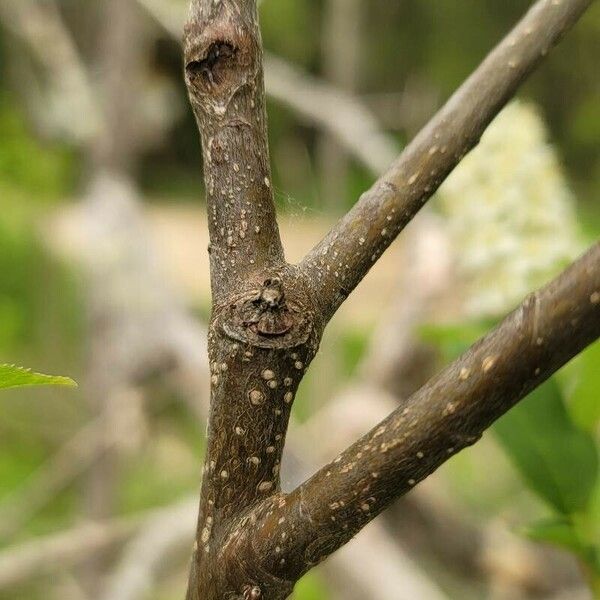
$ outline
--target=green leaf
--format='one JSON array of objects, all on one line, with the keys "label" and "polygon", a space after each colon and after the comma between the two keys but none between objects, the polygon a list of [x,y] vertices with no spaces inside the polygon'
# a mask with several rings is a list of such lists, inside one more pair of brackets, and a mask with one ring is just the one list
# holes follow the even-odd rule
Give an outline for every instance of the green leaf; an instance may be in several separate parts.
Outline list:
[{"label": "green leaf", "polygon": [[576,362],[573,366],[572,386],[567,384],[569,408],[574,420],[584,428],[593,432],[600,423],[600,342],[596,342],[577,357]]},{"label": "green leaf", "polygon": [[574,424],[567,411],[558,384],[552,379],[541,386],[499,420],[494,427],[497,437],[520,473],[533,491],[562,514],[570,514],[585,509],[590,499],[598,474],[598,453],[594,438]]},{"label": "green leaf", "polygon": [[597,545],[598,563],[598,569],[600,574],[600,480],[599,480],[592,495],[591,501],[585,516],[587,520],[585,526],[589,539],[593,540]]},{"label": "green leaf", "polygon": [[577,531],[572,522],[568,519],[563,517],[552,519],[548,519],[537,522],[525,528],[523,532],[526,536],[533,540],[540,542],[546,542],[568,549],[577,554],[581,553],[584,545],[578,535]]},{"label": "green leaf", "polygon": [[307,573],[296,585],[294,589],[294,597],[297,600],[326,600],[329,596],[327,589],[320,577],[313,573]]},{"label": "green leaf", "polygon": [[484,320],[464,323],[428,324],[421,326],[419,332],[422,340],[436,346],[443,356],[446,361],[454,360],[464,352],[474,343],[491,329],[495,323],[490,320]]},{"label": "green leaf", "polygon": [[33,372],[25,368],[7,364],[0,364],[0,389],[13,388],[29,386],[40,386],[57,385],[73,387],[77,387],[76,382],[67,377],[47,375]]},{"label": "green leaf", "polygon": [[557,518],[540,521],[529,526],[524,529],[524,534],[531,539],[535,541],[548,543],[565,549],[573,553],[586,563],[589,567],[595,571],[598,569],[598,550],[578,533],[577,529],[573,522],[566,518]]}]

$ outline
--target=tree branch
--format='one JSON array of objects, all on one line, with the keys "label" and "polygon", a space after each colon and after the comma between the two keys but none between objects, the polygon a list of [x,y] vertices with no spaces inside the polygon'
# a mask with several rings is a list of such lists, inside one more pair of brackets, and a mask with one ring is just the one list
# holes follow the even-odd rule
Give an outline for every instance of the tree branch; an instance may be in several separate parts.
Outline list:
[{"label": "tree branch", "polygon": [[476,440],[483,429],[599,334],[598,298],[600,283],[598,246],[549,286],[534,296],[482,342],[408,400],[404,407],[290,495],[281,494],[279,470],[291,406],[299,384],[318,347],[325,323],[395,236],[478,138],[527,73],[588,6],[591,0],[541,0],[405,152],[388,174],[304,261],[299,269],[285,263],[275,220],[266,143],[262,54],[255,3],[238,0],[194,0],[185,38],[186,81],[203,142],[212,253],[213,314],[210,325],[211,407],[196,540],[188,590],[188,600],[225,598],[275,600],[287,598],[299,576],[340,546],[391,502],[453,454]]},{"label": "tree branch", "polygon": [[[277,576],[295,579],[340,547],[399,496],[406,493],[454,454],[478,440],[486,428],[600,335],[600,242],[548,285],[531,295],[493,331],[431,380],[381,423],[299,487],[276,506],[266,505],[263,528],[268,531],[269,546],[260,547],[260,554],[267,563],[266,569]],[[269,545],[277,545],[281,551],[277,553]]]},{"label": "tree branch", "polygon": [[[5,548],[0,551],[0,590],[23,584],[41,576],[49,576],[58,571],[76,566],[95,555],[131,539],[131,544],[138,543],[138,551],[143,539],[161,546],[159,549],[147,548],[137,556],[146,569],[147,561],[152,561],[155,553],[161,553],[164,548],[163,540],[151,536],[159,529],[169,529],[163,533],[177,548],[189,543],[193,532],[193,521],[197,503],[194,497],[185,497],[171,505],[138,513],[131,516],[114,518],[101,521],[92,521],[58,532],[35,538],[17,545]],[[122,564],[112,578],[116,578],[128,570]]]},{"label": "tree branch", "polygon": [[[267,143],[261,43],[255,1],[229,0],[194,0],[185,35],[186,84],[202,136],[211,246],[211,277],[213,293],[213,312],[209,330],[209,354],[211,369],[211,404],[195,552],[191,568],[188,598],[194,600],[225,597],[232,588],[240,590],[248,578],[239,572],[240,560],[237,554],[226,555],[225,540],[238,526],[242,514],[280,490],[279,468],[293,399],[303,374],[315,354],[322,331],[313,303],[296,271],[284,262],[272,197]],[[292,590],[289,583],[271,582],[270,586],[286,594]]]},{"label": "tree branch", "polygon": [[276,56],[266,53],[265,58],[265,72],[266,90],[271,98],[288,106],[298,115],[328,133],[345,149],[378,176],[386,170],[397,156],[398,147],[393,138],[382,131],[374,114],[355,96],[306,73]]},{"label": "tree branch", "polygon": [[18,546],[6,548],[0,551],[0,590],[22,584],[42,575],[48,575],[58,569],[80,563],[91,555],[103,551],[122,542],[129,537],[139,528],[143,521],[138,515],[130,518],[122,518],[101,522],[89,522],[58,533],[51,534],[44,537],[37,537]]},{"label": "tree branch", "polygon": [[446,177],[460,161],[477,143],[486,127],[515,92],[519,85],[591,4],[591,0],[539,0],[515,28],[489,55],[404,151],[395,163],[336,225],[331,231],[307,256],[300,267],[315,287],[317,297],[325,318],[330,317],[366,274],[373,264],[437,189]]},{"label": "tree branch", "polygon": [[23,40],[41,67],[51,92],[44,100],[44,110],[53,113],[52,117],[58,120],[58,127],[70,137],[80,142],[88,142],[102,130],[105,125],[104,117],[99,109],[89,75],[80,58],[78,50],[63,20],[56,3],[47,1],[43,3],[30,0],[5,0],[0,6],[0,19],[7,29]]},{"label": "tree branch", "polygon": [[148,597],[161,572],[161,567],[166,563],[169,556],[184,548],[189,547],[193,539],[194,529],[193,524],[197,509],[197,502],[195,498],[187,498],[174,505],[156,512],[155,516],[147,521],[126,546],[123,556],[107,581],[100,600],[135,600]]},{"label": "tree branch", "polygon": [[201,132],[209,219],[212,291],[216,304],[238,289],[240,278],[251,273],[261,273],[270,268],[279,267],[284,263],[283,252],[276,221],[268,156],[261,39],[258,24],[256,1],[226,0],[215,2],[193,0],[190,19],[186,25],[184,48],[186,81],[192,106]]}]

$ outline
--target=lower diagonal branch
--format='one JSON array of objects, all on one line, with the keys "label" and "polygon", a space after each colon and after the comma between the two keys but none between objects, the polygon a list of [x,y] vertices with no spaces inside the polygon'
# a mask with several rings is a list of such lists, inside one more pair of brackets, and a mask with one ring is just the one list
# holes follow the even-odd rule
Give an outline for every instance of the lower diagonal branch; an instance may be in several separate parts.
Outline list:
[{"label": "lower diagonal branch", "polygon": [[395,499],[408,491],[453,455],[478,440],[486,428],[584,348],[600,336],[600,241],[551,283],[531,295],[494,330],[436,376],[381,423],[299,487],[265,517],[264,529],[275,548],[264,552],[270,573],[294,580],[345,543]]}]

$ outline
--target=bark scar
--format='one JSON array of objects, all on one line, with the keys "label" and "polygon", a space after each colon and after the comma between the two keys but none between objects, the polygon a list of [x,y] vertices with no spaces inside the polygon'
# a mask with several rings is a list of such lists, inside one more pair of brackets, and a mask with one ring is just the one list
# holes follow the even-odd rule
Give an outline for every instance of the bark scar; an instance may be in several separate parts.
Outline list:
[{"label": "bark scar", "polygon": [[224,10],[218,19],[209,25],[197,22],[191,22],[186,26],[184,55],[186,81],[193,106],[215,114],[219,117],[223,116],[231,99],[239,90],[253,81],[256,77],[259,70],[258,55],[258,44],[256,36],[248,26],[237,26],[229,11]]},{"label": "bark scar", "polygon": [[221,328],[228,337],[255,346],[266,348],[287,348],[297,346],[306,342],[313,327],[313,315],[296,302],[287,298],[281,281],[278,277],[266,278],[260,288],[244,294],[234,300],[223,312],[220,319]]},{"label": "bark scar", "polygon": [[209,85],[218,85],[224,80],[224,73],[231,65],[235,60],[238,49],[229,41],[215,41],[209,47],[204,58],[200,60],[193,60],[187,63],[186,68],[189,77],[192,82],[201,77]]}]

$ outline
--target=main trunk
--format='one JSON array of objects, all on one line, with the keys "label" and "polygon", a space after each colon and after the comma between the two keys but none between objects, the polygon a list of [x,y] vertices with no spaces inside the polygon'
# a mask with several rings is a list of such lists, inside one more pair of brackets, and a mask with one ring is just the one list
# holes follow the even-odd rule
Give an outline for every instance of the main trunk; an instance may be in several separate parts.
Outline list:
[{"label": "main trunk", "polygon": [[[246,289],[214,309],[209,334],[209,351],[211,374],[211,409],[207,435],[208,443],[204,465],[198,528],[188,600],[257,597],[276,600],[288,596],[294,583],[279,579],[269,567],[272,537],[265,529],[264,520],[275,506],[286,501],[280,490],[279,471],[292,402],[305,371],[316,352],[322,328],[315,320],[310,294],[291,267],[283,267],[259,277]],[[276,548],[284,546],[284,538]]]}]

